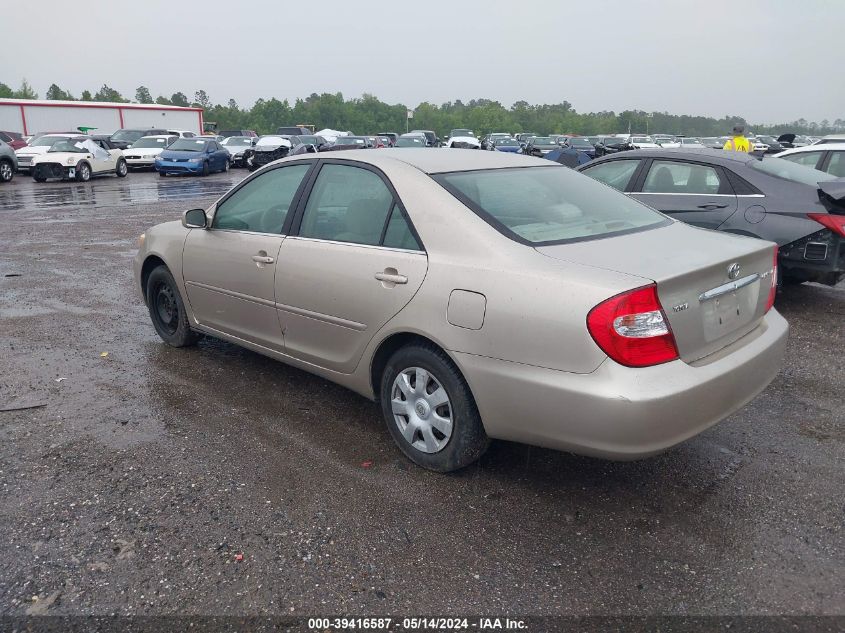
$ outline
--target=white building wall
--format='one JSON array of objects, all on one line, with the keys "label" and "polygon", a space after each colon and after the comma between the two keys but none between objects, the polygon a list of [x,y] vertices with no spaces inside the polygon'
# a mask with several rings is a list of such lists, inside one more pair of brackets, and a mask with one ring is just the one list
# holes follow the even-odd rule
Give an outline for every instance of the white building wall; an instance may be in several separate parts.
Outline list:
[{"label": "white building wall", "polygon": [[62,132],[66,131],[71,132],[76,131],[81,126],[98,128],[92,134],[110,134],[120,128],[120,120],[118,110],[109,108],[89,108],[68,106],[56,107],[50,107],[24,106],[26,118],[27,129],[30,134],[49,131]]},{"label": "white building wall", "polygon": [[[74,131],[81,126],[97,128],[93,133],[98,134],[110,134],[122,127],[129,128],[164,128],[191,131],[202,134],[201,113],[195,110],[158,108],[154,106],[140,107],[134,104],[100,104],[94,105],[84,102],[53,102],[49,101],[29,102],[22,100],[8,100],[12,103],[4,103],[0,99],[0,130],[31,134],[47,131]],[[26,122],[26,131],[21,116],[21,106],[23,106]],[[123,115],[123,126],[121,126],[121,111]],[[47,105],[34,105],[40,102]]]},{"label": "white building wall", "polygon": [[147,128],[151,127],[190,131],[201,134],[199,113],[195,111],[165,110],[137,109],[123,109],[124,127],[129,128]]}]

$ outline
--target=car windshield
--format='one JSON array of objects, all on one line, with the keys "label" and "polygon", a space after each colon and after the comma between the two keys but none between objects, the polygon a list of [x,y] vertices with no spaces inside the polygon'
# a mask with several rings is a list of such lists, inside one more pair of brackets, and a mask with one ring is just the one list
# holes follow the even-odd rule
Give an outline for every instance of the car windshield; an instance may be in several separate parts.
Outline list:
[{"label": "car windshield", "polygon": [[63,152],[82,153],[88,153],[90,150],[80,146],[85,141],[65,138],[55,142],[49,149],[49,153]]},{"label": "car windshield", "polygon": [[771,144],[777,142],[773,137],[769,136],[757,136],[758,140],[762,142],[767,144]]},{"label": "car windshield", "polygon": [[425,143],[423,138],[417,137],[400,137],[396,142],[395,147],[422,147]]},{"label": "car windshield", "polygon": [[450,131],[450,137],[471,137],[475,135],[471,130],[467,129],[455,129]]},{"label": "car windshield", "polygon": [[595,238],[662,225],[669,222],[665,216],[614,190],[562,166],[550,166],[448,173],[435,175],[434,179],[504,234],[518,241],[539,244]]},{"label": "car windshield", "polygon": [[339,145],[362,145],[366,144],[366,139],[359,137],[348,137],[338,137],[336,144]]},{"label": "car windshield", "polygon": [[550,145],[555,144],[550,137],[534,137],[531,142],[535,145]]},{"label": "car windshield", "polygon": [[681,144],[701,144],[700,140],[696,138],[682,138],[684,139],[680,139]]},{"label": "car windshield", "polygon": [[300,135],[298,138],[302,144],[308,144],[317,145],[323,142],[321,138],[315,135]]},{"label": "car windshield", "polygon": [[34,141],[29,144],[32,146],[43,146],[50,147],[58,141],[67,139],[64,137],[58,136],[54,136],[46,135],[48,136],[43,136]]},{"label": "car windshield", "polygon": [[633,138],[632,139],[632,143],[652,143],[654,142],[652,138],[650,137],[635,137]]},{"label": "car windshield", "polygon": [[569,144],[575,147],[593,147],[588,140],[584,138],[571,138],[567,140],[569,140]]},{"label": "car windshield", "polygon": [[167,149],[175,151],[200,152],[204,151],[207,145],[207,141],[203,140],[180,138],[167,148]]},{"label": "car windshield", "polygon": [[519,142],[514,139],[510,138],[505,138],[501,139],[496,139],[493,143],[497,146],[520,146]]},{"label": "car windshield", "polygon": [[812,167],[797,164],[787,160],[773,157],[767,157],[761,161],[755,160],[750,163],[752,168],[770,175],[793,182],[814,186],[821,181],[835,180],[836,176],[823,172],[817,170]]},{"label": "car windshield", "polygon": [[166,148],[170,140],[166,138],[144,137],[139,139],[131,145],[131,149],[148,148]]},{"label": "car windshield", "polygon": [[123,142],[127,142],[131,143],[146,135],[143,131],[131,130],[119,130],[112,135],[111,138],[112,141]]},{"label": "car windshield", "polygon": [[223,140],[221,144],[228,146],[252,146],[252,139],[248,137],[238,136],[232,136]]}]

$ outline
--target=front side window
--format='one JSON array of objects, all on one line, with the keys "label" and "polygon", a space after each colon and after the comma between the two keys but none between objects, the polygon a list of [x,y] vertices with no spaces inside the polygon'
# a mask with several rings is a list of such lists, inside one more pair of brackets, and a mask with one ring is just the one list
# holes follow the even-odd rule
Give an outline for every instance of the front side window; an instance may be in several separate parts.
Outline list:
[{"label": "front side window", "polygon": [[665,216],[628,197],[601,185],[589,178],[562,166],[536,167],[446,173],[431,176],[440,184],[505,235],[514,239],[536,245],[597,238],[660,226],[670,222]]},{"label": "front side window", "polygon": [[717,194],[721,186],[721,180],[715,168],[705,165],[656,160],[652,164],[642,189],[642,193],[671,193],[702,194]]},{"label": "front side window", "polygon": [[311,164],[307,163],[277,168],[258,176],[247,183],[219,205],[214,217],[213,228],[276,234],[280,234],[296,193]]},{"label": "front side window", "polygon": [[380,245],[385,224],[394,202],[392,194],[379,176],[372,171],[347,165],[328,164],[323,166],[316,180],[305,209],[299,233],[303,237],[371,245]]},{"label": "front side window", "polygon": [[584,173],[595,179],[620,191],[625,191],[639,163],[639,160],[615,160],[598,164],[593,167],[586,169]]},{"label": "front side window", "polygon": [[816,151],[812,152],[802,152],[779,157],[781,158],[797,164],[815,168],[822,153],[821,151]]}]

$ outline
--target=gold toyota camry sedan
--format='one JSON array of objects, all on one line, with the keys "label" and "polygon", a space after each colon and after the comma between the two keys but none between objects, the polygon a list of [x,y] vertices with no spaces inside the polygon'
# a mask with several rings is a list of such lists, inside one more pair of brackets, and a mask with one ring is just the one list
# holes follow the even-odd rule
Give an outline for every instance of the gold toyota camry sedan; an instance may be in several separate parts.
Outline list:
[{"label": "gold toyota camry sedan", "polygon": [[388,149],[299,156],[276,161],[250,176],[208,208],[187,210],[180,221],[159,224],[142,235],[133,273],[158,335],[174,348],[190,345],[202,334],[221,338],[331,380],[380,403],[388,430],[403,453],[421,467],[448,472],[476,461],[493,437],[614,459],[635,459],[655,454],[698,434],[744,405],[769,384],[779,370],[789,326],[773,307],[777,284],[776,246],[769,242],[696,228],[671,219],[586,176],[550,161],[502,153],[439,149]]}]

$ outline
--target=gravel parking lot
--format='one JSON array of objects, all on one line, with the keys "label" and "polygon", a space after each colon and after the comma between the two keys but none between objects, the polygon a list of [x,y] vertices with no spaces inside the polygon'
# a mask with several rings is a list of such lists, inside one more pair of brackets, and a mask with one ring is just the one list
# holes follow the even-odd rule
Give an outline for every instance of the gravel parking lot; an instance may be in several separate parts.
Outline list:
[{"label": "gravel parking lot", "polygon": [[0,614],[317,614],[350,613],[425,614],[840,614],[845,612],[845,449],[845,318],[845,288],[808,285],[786,289],[777,306],[792,326],[784,369],[763,394],[725,422],[662,456],[634,463],[614,463],[497,441],[480,463],[450,476],[431,473],[411,465],[394,447],[375,405],[328,382],[227,343],[205,338],[196,348],[172,349],[159,342],[133,286],[130,266],[140,232],[189,208],[208,204],[247,173],[238,171],[202,178],[167,178],[148,173],[76,183],[36,184],[22,175],[0,190],[0,535]]}]

